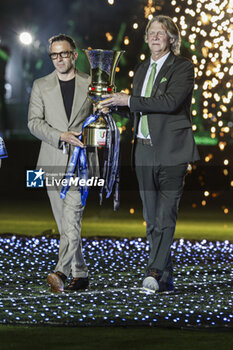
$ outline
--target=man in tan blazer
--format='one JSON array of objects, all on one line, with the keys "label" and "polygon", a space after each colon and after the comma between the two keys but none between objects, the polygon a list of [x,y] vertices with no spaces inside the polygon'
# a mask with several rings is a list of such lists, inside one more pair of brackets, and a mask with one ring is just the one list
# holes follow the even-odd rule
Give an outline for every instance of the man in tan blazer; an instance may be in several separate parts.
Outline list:
[{"label": "man in tan blazer", "polygon": [[[38,160],[37,167],[50,172],[60,174],[65,173],[75,145],[83,148],[83,144],[78,138],[81,132],[81,128],[84,121],[93,111],[92,105],[87,97],[88,86],[90,83],[90,76],[75,70],[75,62],[78,57],[74,41],[68,36],[61,34],[50,39],[50,56],[54,65],[55,69],[52,73],[42,78],[35,80],[32,90],[29,108],[28,126],[32,134],[42,141]],[[48,280],[52,292],[62,292],[67,278],[72,273],[73,278],[69,286],[64,290],[74,290],[85,289],[89,287],[88,273],[88,269],[82,253],[82,245],[80,233],[81,229],[81,219],[84,208],[81,204],[81,198],[79,190],[71,187],[68,191],[64,200],[60,198],[61,186],[55,185],[51,188],[47,187],[47,191],[53,212],[60,234],[60,242],[58,263],[55,269],[55,273],[49,273]],[[97,160],[96,153],[89,151],[89,163],[95,164]]]}]

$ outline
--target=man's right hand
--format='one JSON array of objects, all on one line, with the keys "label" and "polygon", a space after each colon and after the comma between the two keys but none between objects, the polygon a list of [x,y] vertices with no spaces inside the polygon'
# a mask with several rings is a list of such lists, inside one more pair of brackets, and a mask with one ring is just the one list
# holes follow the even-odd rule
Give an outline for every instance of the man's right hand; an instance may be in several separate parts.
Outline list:
[{"label": "man's right hand", "polygon": [[68,132],[63,132],[60,137],[60,140],[68,143],[74,146],[78,146],[82,148],[84,148],[85,147],[83,143],[78,139],[78,136],[81,135],[81,132],[67,131]]}]

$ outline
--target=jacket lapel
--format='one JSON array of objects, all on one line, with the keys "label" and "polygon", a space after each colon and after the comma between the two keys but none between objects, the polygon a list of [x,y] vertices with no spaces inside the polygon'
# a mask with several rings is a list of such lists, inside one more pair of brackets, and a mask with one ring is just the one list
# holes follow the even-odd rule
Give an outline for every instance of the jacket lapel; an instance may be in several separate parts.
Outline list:
[{"label": "jacket lapel", "polygon": [[[71,114],[70,118],[69,125],[72,124],[73,120],[77,117],[77,115],[81,108],[87,98],[88,88],[89,82],[86,78],[85,81],[82,76],[80,76],[78,72],[76,72],[75,85],[74,97],[73,102]],[[85,87],[86,85],[86,89]]]},{"label": "jacket lapel", "polygon": [[56,72],[54,71],[50,76],[49,90],[50,96],[51,104],[53,104],[53,107],[56,112],[55,111],[56,119],[60,114],[62,122],[67,121],[68,124],[68,120],[67,118],[62,95],[58,78]]},{"label": "jacket lapel", "polygon": [[161,79],[166,76],[166,74],[169,69],[174,62],[175,58],[175,55],[171,52],[164,63],[158,74],[154,83],[153,88],[151,94],[151,96],[155,95],[156,92],[159,86]]},{"label": "jacket lapel", "polygon": [[147,71],[150,63],[150,59],[149,59],[145,61],[144,64],[143,63],[139,72],[138,71],[138,76],[135,82],[134,83],[134,95],[139,96],[141,95],[141,92],[144,81],[146,74]]}]

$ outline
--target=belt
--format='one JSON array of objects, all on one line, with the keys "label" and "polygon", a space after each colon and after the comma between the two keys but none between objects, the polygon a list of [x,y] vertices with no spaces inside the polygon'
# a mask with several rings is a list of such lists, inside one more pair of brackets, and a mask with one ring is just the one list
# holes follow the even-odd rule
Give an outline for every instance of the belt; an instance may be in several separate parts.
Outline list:
[{"label": "belt", "polygon": [[143,144],[144,145],[148,145],[152,146],[152,142],[151,139],[137,138],[136,137],[137,142]]}]

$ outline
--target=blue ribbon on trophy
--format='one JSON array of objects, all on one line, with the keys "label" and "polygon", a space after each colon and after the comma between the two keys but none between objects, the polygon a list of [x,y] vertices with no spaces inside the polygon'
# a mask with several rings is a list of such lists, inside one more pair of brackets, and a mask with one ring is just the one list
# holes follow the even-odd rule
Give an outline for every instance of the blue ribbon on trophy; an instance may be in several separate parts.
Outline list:
[{"label": "blue ribbon on trophy", "polygon": [[[124,51],[102,50],[84,50],[87,56],[91,67],[91,75],[92,81],[89,86],[88,97],[97,107],[97,111],[86,119],[82,127],[82,133],[78,138],[84,142],[85,146],[98,147],[104,147],[104,156],[103,173],[101,177],[104,181],[104,185],[100,189],[99,195],[100,197],[100,206],[103,201],[103,192],[106,191],[106,198],[109,198],[115,185],[114,198],[114,210],[118,209],[120,204],[119,197],[119,185],[120,177],[119,160],[120,134],[111,113],[103,114],[98,107],[98,103],[102,98],[102,94],[110,94],[116,91],[114,83],[115,70],[121,56]],[[60,197],[64,199],[69,188],[69,180],[73,175],[77,167],[78,177],[85,180],[85,185],[88,178],[88,166],[85,148],[75,147],[68,168],[66,175],[67,185],[62,188]],[[85,205],[89,189],[87,185],[79,186],[81,194],[82,205]]]},{"label": "blue ribbon on trophy", "polygon": [[[77,167],[78,176],[79,178],[84,180],[84,186],[80,186],[79,188],[81,193],[81,199],[82,205],[86,205],[86,199],[88,195],[89,189],[87,185],[88,175],[88,167],[87,163],[86,150],[83,148],[76,146],[74,149],[67,171],[65,178],[67,185],[62,187],[61,194],[60,192],[60,197],[65,200],[66,194],[70,186],[70,180],[73,176],[75,172],[75,171]],[[83,124],[82,128],[82,132],[85,127],[94,122],[95,122],[99,115],[95,115],[93,114],[87,118]],[[78,138],[82,141],[82,133]]]},{"label": "blue ribbon on trophy", "polygon": [[7,158],[8,156],[5,144],[1,133],[0,134],[0,158]]}]

